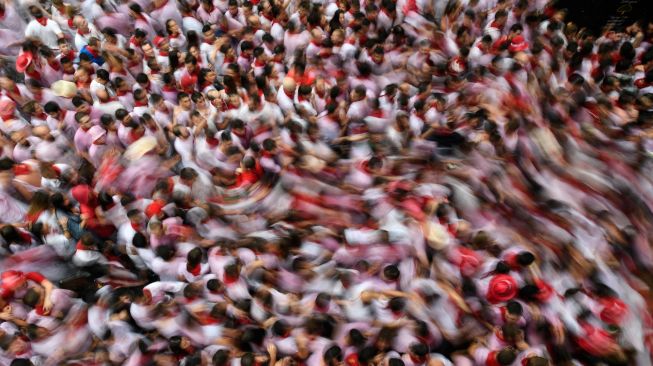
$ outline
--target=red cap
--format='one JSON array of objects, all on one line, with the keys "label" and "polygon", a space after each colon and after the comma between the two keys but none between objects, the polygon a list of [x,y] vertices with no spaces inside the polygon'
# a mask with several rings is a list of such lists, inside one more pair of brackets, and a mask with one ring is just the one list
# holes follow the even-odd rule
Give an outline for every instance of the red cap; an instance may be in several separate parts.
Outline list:
[{"label": "red cap", "polygon": [[165,202],[161,200],[155,200],[146,208],[145,213],[148,218],[150,218],[161,213],[164,206],[165,206]]},{"label": "red cap", "polygon": [[628,306],[624,302],[617,298],[613,297],[607,297],[599,300],[600,304],[604,307],[603,308],[600,313],[600,319],[607,324],[612,325],[618,325],[623,322],[624,319],[628,312]]},{"label": "red cap", "polygon": [[512,299],[517,295],[518,287],[516,282],[514,278],[509,275],[505,274],[498,274],[491,279],[488,290],[487,297],[488,301],[492,303],[506,302]]},{"label": "red cap", "polygon": [[527,43],[522,35],[518,35],[514,37],[513,37],[510,44],[508,48],[510,52],[517,52],[526,50],[528,47],[528,43]]},{"label": "red cap", "polygon": [[33,54],[30,52],[23,52],[16,60],[16,70],[21,73],[24,72],[31,63],[33,60]]}]

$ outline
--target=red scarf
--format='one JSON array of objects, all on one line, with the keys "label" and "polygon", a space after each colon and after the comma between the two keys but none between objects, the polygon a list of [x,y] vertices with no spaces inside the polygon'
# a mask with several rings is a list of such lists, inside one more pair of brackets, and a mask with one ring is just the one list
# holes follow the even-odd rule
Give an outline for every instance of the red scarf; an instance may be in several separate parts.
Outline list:
[{"label": "red scarf", "polygon": [[494,351],[490,352],[486,360],[486,366],[501,366],[499,362],[497,360],[497,351]]},{"label": "red scarf", "polygon": [[92,56],[97,58],[99,56],[97,52],[97,51],[94,50],[91,46],[87,45],[86,48],[86,49]]},{"label": "red scarf", "polygon": [[15,119],[13,114],[9,114],[11,115],[6,115],[0,116],[0,118],[5,122],[10,121],[14,119]]},{"label": "red scarf", "polygon": [[147,107],[148,105],[148,103],[147,102],[135,101],[134,103],[134,107]]},{"label": "red scarf", "polygon": [[284,89],[283,90],[284,94],[289,98],[292,100],[294,99],[294,90],[291,95],[289,92]]},{"label": "red scarf", "polygon": [[38,17],[40,18],[36,18],[37,22],[43,26],[44,28],[47,25],[48,19],[47,17]]},{"label": "red scarf", "polygon": [[52,61],[48,61],[48,65],[54,70],[56,71],[60,71],[61,67],[60,63],[56,60]]},{"label": "red scarf", "polygon": [[37,80],[41,80],[41,74],[35,69],[32,70],[34,71],[25,71],[25,74],[31,78]]},{"label": "red scarf", "polygon": [[189,269],[187,265],[187,271],[193,275],[196,276],[200,275],[201,271],[201,264],[197,264],[196,266]]},{"label": "red scarf", "polygon": [[237,277],[231,277],[229,276],[225,273],[223,276],[223,283],[226,285],[230,285],[238,281],[239,278]]}]

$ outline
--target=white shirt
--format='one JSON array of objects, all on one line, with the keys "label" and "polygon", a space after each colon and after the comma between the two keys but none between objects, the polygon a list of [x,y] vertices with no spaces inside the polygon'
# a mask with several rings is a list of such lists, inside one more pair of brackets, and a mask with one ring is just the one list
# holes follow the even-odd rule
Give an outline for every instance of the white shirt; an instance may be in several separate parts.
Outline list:
[{"label": "white shirt", "polygon": [[43,44],[54,50],[59,50],[58,43],[57,43],[59,35],[62,35],[62,32],[59,26],[54,20],[48,19],[46,26],[42,26],[38,21],[34,19],[27,26],[25,30],[25,37],[32,37],[40,39]]}]

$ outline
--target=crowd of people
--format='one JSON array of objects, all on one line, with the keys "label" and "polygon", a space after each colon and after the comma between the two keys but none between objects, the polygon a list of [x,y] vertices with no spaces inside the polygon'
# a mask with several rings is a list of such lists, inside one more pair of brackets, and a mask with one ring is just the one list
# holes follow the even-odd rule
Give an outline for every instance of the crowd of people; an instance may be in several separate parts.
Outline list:
[{"label": "crowd of people", "polygon": [[650,290],[653,283],[653,127],[653,23],[642,21],[619,28],[606,26],[599,35],[566,20],[566,10],[548,0],[0,0],[0,365],[371,366],[652,365],[653,325]]}]

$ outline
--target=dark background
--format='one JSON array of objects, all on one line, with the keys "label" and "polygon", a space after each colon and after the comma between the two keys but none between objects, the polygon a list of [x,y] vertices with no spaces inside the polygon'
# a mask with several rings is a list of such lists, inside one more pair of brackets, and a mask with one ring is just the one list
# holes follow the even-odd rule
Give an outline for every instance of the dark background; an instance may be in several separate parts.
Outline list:
[{"label": "dark background", "polygon": [[648,21],[653,19],[653,0],[559,0],[555,7],[560,9],[564,8],[568,10],[567,21],[572,21],[581,27],[585,27],[593,31],[594,35],[599,35],[603,26],[609,22],[612,22],[617,30],[622,30],[636,21],[641,20]]}]

